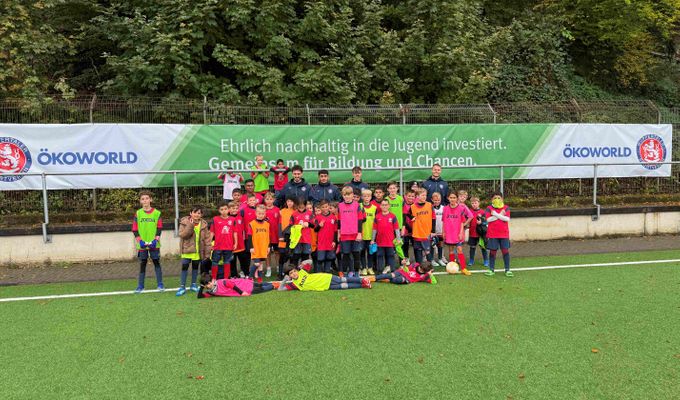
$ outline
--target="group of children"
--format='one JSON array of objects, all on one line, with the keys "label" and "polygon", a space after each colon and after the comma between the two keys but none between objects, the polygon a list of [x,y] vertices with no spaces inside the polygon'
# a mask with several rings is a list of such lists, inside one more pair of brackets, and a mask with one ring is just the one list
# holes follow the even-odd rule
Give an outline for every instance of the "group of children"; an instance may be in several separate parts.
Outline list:
[{"label": "group of children", "polygon": [[[203,217],[203,209],[197,205],[180,221],[179,230],[182,272],[177,297],[187,293],[186,284],[190,265],[192,269],[190,291],[199,292],[198,275],[202,269],[203,294],[221,292],[251,294],[272,290],[275,286],[263,281],[263,276],[270,278],[273,266],[278,266],[278,280],[286,283],[278,287],[282,290],[301,289],[305,287],[340,288],[369,287],[372,280],[388,280],[395,283],[405,283],[431,276],[432,269],[456,261],[463,275],[472,275],[467,267],[474,264],[476,249],[480,247],[487,276],[494,276],[496,252],[502,250],[506,276],[511,277],[509,247],[509,226],[510,212],[500,193],[494,193],[489,206],[482,210],[479,197],[472,197],[468,208],[466,191],[451,192],[444,200],[439,192],[432,193],[428,202],[428,191],[414,181],[402,197],[396,182],[371,190],[365,184],[362,189],[348,184],[342,188],[340,202],[322,200],[314,204],[301,198],[285,198],[285,208],[275,207],[275,193],[268,191],[268,181],[264,177],[267,190],[257,191],[256,178],[271,172],[288,176],[282,160],[278,160],[282,166],[268,171],[262,162],[253,173],[255,179],[246,181],[244,194],[235,184],[226,195],[227,179],[237,180],[232,173],[220,174],[225,183],[225,197],[231,199],[218,205],[218,215],[208,222]],[[139,283],[136,292],[144,290],[145,271],[148,258],[154,263],[159,291],[164,289],[159,259],[160,239],[162,224],[159,211],[151,207],[151,194],[143,191],[140,196],[141,209],[137,211],[133,225],[140,264]],[[466,236],[470,250],[467,261],[463,251]],[[409,252],[412,247],[415,263],[409,270]],[[309,269],[297,271],[299,265],[310,265]],[[404,267],[396,269],[400,260]],[[260,182],[259,189],[266,187]],[[318,285],[311,283],[319,279]]]}]

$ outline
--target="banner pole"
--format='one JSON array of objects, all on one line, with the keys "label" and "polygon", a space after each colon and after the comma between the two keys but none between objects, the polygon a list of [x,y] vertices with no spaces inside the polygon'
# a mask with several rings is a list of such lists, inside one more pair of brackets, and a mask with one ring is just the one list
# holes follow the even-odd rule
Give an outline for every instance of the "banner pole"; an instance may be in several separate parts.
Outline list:
[{"label": "banner pole", "polygon": [[500,166],[500,192],[502,196],[506,196],[504,194],[504,166]]},{"label": "banner pole", "polygon": [[600,206],[597,202],[597,191],[598,169],[598,164],[593,164],[593,205],[595,206],[596,210],[596,214],[592,216],[591,220],[596,221],[599,219],[600,215]]},{"label": "banner pole", "polygon": [[49,222],[49,213],[48,198],[46,178],[46,174],[43,172],[41,175],[42,183],[43,203],[44,221],[42,225],[43,243],[51,243],[51,236],[47,234],[47,229]]},{"label": "banner pole", "polygon": [[178,231],[179,211],[178,188],[177,175],[177,171],[173,172],[173,179],[174,201],[174,209],[175,213],[174,228],[174,233],[175,237],[178,237]]},{"label": "banner pole", "polygon": [[399,174],[400,190],[400,194],[401,192],[403,196],[404,192],[405,194],[404,189],[403,170],[403,169],[401,166],[399,169]]}]

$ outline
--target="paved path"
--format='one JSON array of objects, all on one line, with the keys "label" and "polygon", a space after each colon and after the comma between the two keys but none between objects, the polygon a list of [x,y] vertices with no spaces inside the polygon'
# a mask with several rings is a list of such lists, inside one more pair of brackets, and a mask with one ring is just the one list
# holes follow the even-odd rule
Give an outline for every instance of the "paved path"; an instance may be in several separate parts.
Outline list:
[{"label": "paved path", "polygon": [[[680,236],[652,236],[650,237],[627,237],[621,238],[565,240],[533,242],[517,242],[512,245],[511,253],[513,257],[547,256],[560,255],[572,255],[617,252],[636,252],[648,250],[670,250],[677,249],[680,257]],[[0,267],[0,286],[15,284],[90,281],[116,279],[129,279],[137,277],[138,267],[137,261],[117,262],[93,264],[67,264],[61,263],[50,265],[27,266],[17,267]],[[180,269],[178,259],[162,259],[164,276],[178,276]],[[153,265],[150,261],[147,270],[147,276],[153,278]]]}]

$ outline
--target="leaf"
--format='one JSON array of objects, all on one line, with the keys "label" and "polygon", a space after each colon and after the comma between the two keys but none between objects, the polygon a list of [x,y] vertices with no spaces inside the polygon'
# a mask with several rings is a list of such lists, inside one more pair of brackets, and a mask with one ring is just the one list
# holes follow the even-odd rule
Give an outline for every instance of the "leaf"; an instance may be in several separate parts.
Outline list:
[{"label": "leaf", "polygon": [[202,375],[199,375],[198,377],[197,375],[195,379],[198,380],[203,380],[206,378]]},{"label": "leaf", "polygon": [[679,354],[675,354],[673,357],[677,359],[680,359],[680,352]]},{"label": "leaf", "polygon": [[125,356],[121,356],[118,360],[118,362],[122,364],[123,363],[125,362],[126,358]]},{"label": "leaf", "polygon": [[417,362],[420,364],[424,364],[424,358],[423,356],[419,356],[417,359]]},{"label": "leaf", "polygon": [[593,353],[599,353],[599,349],[596,348],[592,348],[591,351]]},{"label": "leaf", "polygon": [[193,354],[192,352],[187,352],[185,353],[184,353],[186,357],[190,358],[194,355]]},{"label": "leaf", "polygon": [[346,300],[349,299],[345,296],[342,296],[341,299],[342,300]]},{"label": "leaf", "polygon": [[519,374],[518,377],[521,380],[525,379],[525,375],[523,372]]}]

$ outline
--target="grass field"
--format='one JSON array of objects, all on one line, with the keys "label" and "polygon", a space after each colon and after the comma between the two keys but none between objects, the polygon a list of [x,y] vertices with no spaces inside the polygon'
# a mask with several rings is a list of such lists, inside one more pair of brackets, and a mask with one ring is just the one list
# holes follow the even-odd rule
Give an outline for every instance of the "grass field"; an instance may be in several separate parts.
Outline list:
[{"label": "grass field", "polygon": [[[3,350],[0,354],[2,399],[52,398],[85,399],[157,398],[432,399],[677,399],[680,387],[680,267],[675,264],[657,264],[518,272],[514,278],[475,276],[440,276],[438,285],[417,284],[408,286],[376,284],[374,289],[311,293],[267,293],[250,298],[196,300],[192,295],[179,298],[170,293],[0,303]],[[680,258],[677,251],[514,259],[513,266],[518,267]],[[133,289],[133,280],[0,288],[0,297],[7,297]]]}]

